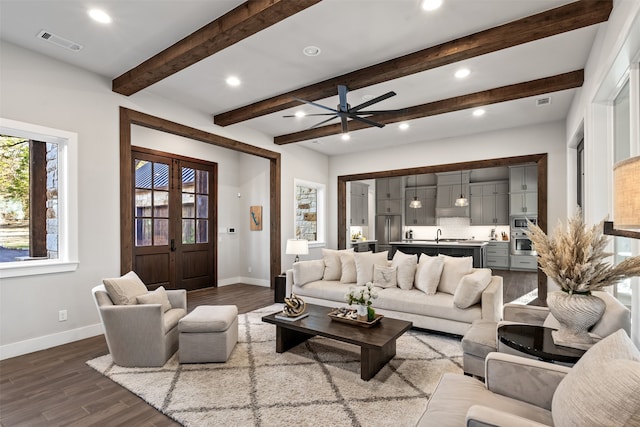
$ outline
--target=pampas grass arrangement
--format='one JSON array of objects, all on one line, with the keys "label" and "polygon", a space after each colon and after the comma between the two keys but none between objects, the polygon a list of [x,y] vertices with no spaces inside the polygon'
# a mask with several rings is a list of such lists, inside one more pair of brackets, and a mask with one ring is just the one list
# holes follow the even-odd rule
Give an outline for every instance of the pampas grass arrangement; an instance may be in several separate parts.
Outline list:
[{"label": "pampas grass arrangement", "polygon": [[553,233],[548,236],[536,225],[529,223],[529,230],[526,235],[531,239],[537,253],[540,269],[560,286],[561,290],[570,294],[579,294],[590,295],[592,291],[596,291],[631,277],[640,276],[640,256],[631,257],[626,259],[617,265],[612,265],[603,260],[613,254],[605,252],[608,237],[603,234],[603,222],[591,227],[585,227],[580,210],[567,223],[566,230],[560,222]]}]

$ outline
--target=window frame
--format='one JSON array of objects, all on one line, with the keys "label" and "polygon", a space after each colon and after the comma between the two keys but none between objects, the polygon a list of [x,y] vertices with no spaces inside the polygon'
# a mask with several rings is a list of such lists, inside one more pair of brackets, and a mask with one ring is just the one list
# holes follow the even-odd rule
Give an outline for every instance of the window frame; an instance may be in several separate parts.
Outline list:
[{"label": "window frame", "polygon": [[297,238],[296,231],[297,201],[298,187],[304,187],[316,189],[317,193],[316,232],[316,241],[308,241],[309,248],[319,248],[326,247],[326,185],[324,184],[297,178],[294,178],[293,197],[293,216],[294,220],[293,225],[293,236]]},{"label": "window frame", "polygon": [[52,259],[19,261],[0,263],[0,278],[18,277],[45,274],[75,271],[79,265],[78,254],[78,202],[77,177],[78,137],[77,133],[4,118],[0,118],[0,133],[44,142],[55,143],[58,147],[58,259]]}]

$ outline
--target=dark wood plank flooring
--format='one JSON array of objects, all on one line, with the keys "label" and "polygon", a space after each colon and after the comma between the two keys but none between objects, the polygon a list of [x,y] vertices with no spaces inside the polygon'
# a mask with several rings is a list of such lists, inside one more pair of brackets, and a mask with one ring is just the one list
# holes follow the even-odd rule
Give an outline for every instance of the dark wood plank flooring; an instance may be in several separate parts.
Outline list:
[{"label": "dark wood plank flooring", "polygon": [[[175,426],[179,425],[149,405],[132,393],[93,370],[85,362],[93,358],[106,354],[108,350],[104,336],[100,335],[61,346],[5,360],[0,362],[0,425],[5,427],[22,426],[86,426],[90,425],[111,426]],[[188,311],[202,304],[235,304],[242,314],[273,303],[274,292],[267,288],[242,284],[188,292]],[[504,276],[505,301],[510,301],[534,289],[536,285],[535,274],[504,271],[497,271],[493,274]]]}]

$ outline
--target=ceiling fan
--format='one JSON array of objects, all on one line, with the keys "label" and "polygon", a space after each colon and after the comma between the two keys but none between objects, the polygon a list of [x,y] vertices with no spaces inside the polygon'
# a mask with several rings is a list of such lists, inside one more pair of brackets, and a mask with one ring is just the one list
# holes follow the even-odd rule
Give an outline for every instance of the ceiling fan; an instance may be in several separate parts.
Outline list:
[{"label": "ceiling fan", "polygon": [[[396,92],[391,91],[367,101],[354,107],[347,103],[347,95],[348,89],[346,85],[338,85],[339,103],[335,109],[313,102],[299,98],[293,97],[295,100],[330,111],[330,113],[309,114],[305,116],[332,116],[312,126],[309,129],[315,128],[337,118],[341,120],[343,134],[348,132],[348,119],[358,120],[369,125],[381,128],[386,125],[361,116],[372,116],[378,114],[403,112],[405,109],[397,110],[389,110],[361,111],[367,107],[396,95]],[[284,115],[288,118],[298,116],[292,115]]]}]

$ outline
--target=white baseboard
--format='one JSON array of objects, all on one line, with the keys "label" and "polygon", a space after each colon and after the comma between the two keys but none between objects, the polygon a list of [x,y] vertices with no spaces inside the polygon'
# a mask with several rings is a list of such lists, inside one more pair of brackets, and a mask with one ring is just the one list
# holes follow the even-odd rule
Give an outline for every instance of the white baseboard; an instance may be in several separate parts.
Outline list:
[{"label": "white baseboard", "polygon": [[269,280],[238,276],[238,277],[224,279],[218,280],[218,287],[226,286],[239,283],[243,283],[251,285],[266,287],[270,287],[270,282]]},{"label": "white baseboard", "polygon": [[54,334],[47,335],[1,346],[0,347],[0,360],[6,359],[46,349],[103,334],[102,323],[91,325],[75,329]]}]

